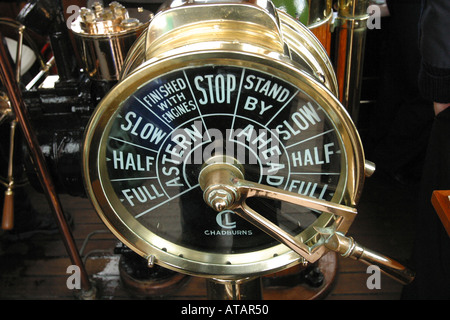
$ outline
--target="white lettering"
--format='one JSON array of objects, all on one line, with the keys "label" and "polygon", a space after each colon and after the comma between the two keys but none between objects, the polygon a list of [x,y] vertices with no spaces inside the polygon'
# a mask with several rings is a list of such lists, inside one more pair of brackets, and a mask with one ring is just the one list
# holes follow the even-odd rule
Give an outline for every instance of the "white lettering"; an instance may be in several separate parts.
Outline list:
[{"label": "white lettering", "polygon": [[125,198],[131,206],[134,206],[135,204],[133,200],[134,199],[140,202],[140,203],[144,203],[155,199],[164,196],[163,194],[159,192],[153,184],[150,185],[151,193],[148,189],[147,186],[142,186],[135,188],[128,189],[122,190],[122,194],[123,194]]},{"label": "white lettering", "polygon": [[143,171],[150,171],[153,165],[153,161],[155,159],[151,156],[145,156],[145,160],[141,160],[141,154],[125,153],[125,154],[121,151],[113,150],[113,165],[114,169],[126,170]]},{"label": "white lettering", "polygon": [[[121,129],[125,131],[130,131],[130,133],[143,139],[157,144],[165,137],[167,133],[163,132],[160,128],[155,127],[152,123],[142,123],[144,119],[140,116],[138,117],[134,112],[130,111],[125,115],[124,119],[126,122],[125,124],[121,124]],[[136,119],[136,121],[133,120]]]},{"label": "white lettering", "polygon": [[[302,181],[293,179],[290,184],[288,188],[288,191],[292,192],[296,192],[303,195],[320,199],[324,199],[325,193],[328,187],[328,184],[325,184],[322,186],[317,183]],[[319,194],[317,198],[315,194]]]},{"label": "white lettering", "polygon": [[280,135],[282,135],[283,140],[289,140],[293,135],[295,136],[308,129],[311,125],[315,125],[321,121],[320,117],[317,113],[313,106],[309,102],[298,110],[291,115],[292,125],[286,120],[284,120],[282,125],[278,125],[275,130]]},{"label": "white lettering", "polygon": [[199,306],[199,307],[188,304],[188,306],[186,307],[182,307],[181,310],[181,314],[186,315],[207,315],[210,317],[212,317],[213,316],[215,311],[215,307],[205,307]]},{"label": "white lettering", "polygon": [[[232,74],[223,75],[222,73],[217,75],[207,75],[201,76],[199,75],[194,78],[194,84],[196,89],[202,93],[202,97],[197,101],[203,105],[207,104],[222,103],[231,104],[231,96],[232,92],[236,90],[236,77]],[[207,85],[205,90],[204,85]]]},{"label": "white lettering", "polygon": [[244,105],[244,109],[246,110],[253,111],[257,108],[257,104],[260,108],[259,115],[263,115],[265,111],[266,111],[272,108],[273,106],[274,105],[270,105],[266,106],[265,101],[260,101],[257,99],[251,96],[248,96],[246,101]]},{"label": "white lettering", "polygon": [[281,86],[276,83],[272,83],[272,81],[264,78],[253,75],[248,75],[245,80],[246,80],[244,87],[246,89],[255,91],[273,99],[279,102],[285,102],[290,94],[289,90]]},{"label": "white lettering", "polygon": [[334,151],[330,149],[334,146],[334,143],[328,143],[323,146],[322,157],[319,151],[319,147],[315,147],[311,149],[306,149],[302,151],[297,151],[291,154],[292,163],[294,167],[299,167],[311,165],[320,165],[326,163],[330,163],[330,158]]}]

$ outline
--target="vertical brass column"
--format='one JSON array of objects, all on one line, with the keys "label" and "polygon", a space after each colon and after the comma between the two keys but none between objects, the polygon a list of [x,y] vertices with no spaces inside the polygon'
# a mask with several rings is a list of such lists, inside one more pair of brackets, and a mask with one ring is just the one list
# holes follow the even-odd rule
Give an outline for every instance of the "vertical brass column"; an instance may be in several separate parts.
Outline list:
[{"label": "vertical brass column", "polygon": [[355,123],[357,123],[359,112],[364,52],[366,38],[367,22],[369,15],[367,14],[368,0],[339,0],[338,15],[335,22],[336,41],[335,62],[335,68],[340,92],[339,96],[342,104],[347,110]]},{"label": "vertical brass column", "polygon": [[262,300],[263,296],[262,293],[262,280],[258,277],[259,278],[236,280],[229,280],[211,279],[207,279],[207,295],[209,300]]}]

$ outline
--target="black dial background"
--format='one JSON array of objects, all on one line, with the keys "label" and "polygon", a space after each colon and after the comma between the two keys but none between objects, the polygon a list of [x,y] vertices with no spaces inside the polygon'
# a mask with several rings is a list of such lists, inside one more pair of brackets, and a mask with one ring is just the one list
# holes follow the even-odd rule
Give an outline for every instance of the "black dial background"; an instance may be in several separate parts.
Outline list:
[{"label": "black dial background", "polygon": [[[230,154],[238,158],[244,166],[246,180],[253,181],[327,200],[332,200],[341,175],[342,166],[341,141],[333,124],[320,106],[304,93],[288,83],[271,75],[248,69],[226,66],[206,66],[175,71],[148,82],[122,103],[113,118],[107,140],[106,156],[108,177],[104,177],[111,185],[125,208],[145,227],[166,240],[191,249],[217,253],[242,253],[266,248],[279,243],[232,212],[217,213],[205,204],[202,191],[198,185],[198,174],[207,155]],[[318,217],[321,213],[272,200],[252,199],[247,202],[258,212],[271,220],[293,235],[299,234]],[[266,151],[273,145],[260,146],[270,138],[277,148]],[[266,135],[254,143],[256,136],[262,133]],[[270,160],[276,166],[269,166]]]}]

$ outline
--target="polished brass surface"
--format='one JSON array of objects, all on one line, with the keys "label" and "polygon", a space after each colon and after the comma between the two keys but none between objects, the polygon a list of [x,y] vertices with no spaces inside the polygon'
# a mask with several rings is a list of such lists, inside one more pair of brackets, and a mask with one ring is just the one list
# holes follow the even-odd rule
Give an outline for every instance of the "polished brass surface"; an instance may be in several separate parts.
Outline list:
[{"label": "polished brass surface", "polygon": [[93,78],[99,80],[113,81],[118,80],[126,55],[134,42],[148,25],[148,21],[153,16],[148,10],[136,17],[131,16],[126,8],[117,2],[113,1],[106,8],[95,2],[92,8],[81,8],[79,17],[71,24],[71,30],[73,34],[80,52],[84,70]]},{"label": "polished brass surface", "polygon": [[9,99],[6,93],[0,91],[0,124],[4,122],[3,121],[7,120],[12,121],[15,117],[13,112],[11,106]]},{"label": "polished brass surface", "polygon": [[182,50],[183,52],[200,50],[206,47],[217,47],[232,46],[236,48],[246,45],[253,45],[247,50],[253,50],[261,52],[284,54],[285,48],[280,30],[280,24],[276,9],[270,1],[262,1],[255,5],[246,1],[233,1],[221,3],[214,3],[210,1],[181,2],[175,1],[162,7],[149,26],[146,41],[146,60],[157,59],[171,55]]},{"label": "polished brass surface", "polygon": [[215,300],[260,300],[263,298],[262,285],[262,281],[260,277],[254,278],[234,280],[212,279],[207,279],[207,294],[210,299]]},{"label": "polished brass surface", "polygon": [[[116,116],[118,108],[142,86],[159,77],[174,71],[190,70],[205,66],[227,66],[259,71],[276,76],[304,92],[322,108],[335,127],[339,137],[341,171],[338,185],[332,200],[334,204],[342,203],[349,208],[355,206],[360,196],[365,175],[364,154],[355,126],[333,92],[336,88],[333,73],[328,60],[323,55],[324,49],[310,34],[295,21],[281,13],[269,2],[233,1],[227,3],[207,1],[184,2],[178,1],[167,4],[152,20],[146,33],[141,36],[135,44],[123,69],[121,81],[100,103],[92,117],[87,129],[83,157],[84,174],[88,193],[97,212],[111,231],[130,248],[150,261],[180,272],[213,278],[232,280],[272,273],[302,262],[303,258],[281,243],[269,248],[241,254],[221,254],[204,252],[180,246],[165,239],[143,227],[121,203],[114,193],[106,168],[105,152],[112,119]],[[311,226],[300,236],[307,244],[300,244],[305,253],[320,240],[320,234]],[[347,230],[354,216],[353,209],[347,214],[337,218],[337,223],[343,230]],[[219,210],[233,200],[233,195],[223,192],[214,204]],[[335,218],[334,213],[323,213],[315,225],[326,228]],[[325,246],[316,246],[313,254],[307,255],[310,261],[316,261],[326,250]]]},{"label": "polished brass surface", "polygon": [[127,9],[122,5],[117,2],[111,2],[108,7],[104,7],[98,2],[96,2],[91,9],[83,7],[80,11],[80,17],[79,24],[75,24],[72,26],[72,30],[78,33],[93,35],[99,35],[114,34],[118,32],[126,32],[131,29],[138,27],[143,24],[138,19],[130,17]]},{"label": "polished brass surface", "polygon": [[296,1],[274,0],[274,4],[282,11],[285,12],[309,28],[312,29],[326,23],[330,20],[332,13],[332,0],[304,0]]},{"label": "polished brass surface", "polygon": [[335,96],[339,97],[338,81],[337,80],[333,65],[325,48],[318,40],[316,36],[306,27],[287,14],[280,10],[278,13],[281,21],[281,29],[284,40],[288,46],[292,60],[301,65],[304,69],[309,71],[313,75],[329,89]]},{"label": "polished brass surface", "polygon": [[299,0],[295,1],[289,0],[275,0],[272,2],[277,6],[278,10],[298,21],[309,29],[317,38],[324,47],[327,53],[331,53],[332,28],[333,17],[332,0]]},{"label": "polished brass surface", "polygon": [[340,17],[354,19],[365,19],[367,16],[367,9],[369,5],[369,1],[363,0],[351,0],[353,1],[345,0],[339,0],[338,3],[338,16]]},{"label": "polished brass surface", "polygon": [[[187,66],[194,67],[206,64],[213,65],[238,65],[253,69],[263,69],[287,80],[291,83],[306,90],[326,111],[337,127],[342,140],[343,155],[342,178],[334,197],[336,202],[342,202],[351,205],[356,204],[360,196],[364,179],[364,157],[359,138],[355,128],[335,97],[328,90],[299,70],[286,63],[274,59],[268,60],[264,56],[235,52],[214,50],[210,52],[200,52],[196,54],[179,55],[147,65],[132,73],[120,83],[115,88],[101,103],[94,114],[88,127],[84,151],[84,175],[87,180],[86,186],[92,201],[101,218],[114,234],[128,246],[144,257],[154,256],[155,263],[183,272],[212,277],[238,278],[248,274],[264,274],[279,270],[299,262],[299,257],[283,245],[249,254],[234,255],[222,254],[208,254],[177,246],[157,236],[137,223],[132,215],[125,211],[119,200],[108,197],[114,191],[106,178],[104,153],[110,118],[114,115],[118,103],[125,100],[144,83],[158,75]],[[325,215],[321,218],[328,222],[329,218]],[[308,238],[315,238],[312,233]],[[182,258],[177,254],[183,252]]]},{"label": "polished brass surface", "polygon": [[335,54],[335,67],[340,90],[340,100],[351,116],[354,122],[357,123],[359,115],[359,103],[361,92],[362,76],[364,52],[367,29],[367,21],[368,17],[367,10],[369,4],[369,0],[356,0],[350,1],[344,0],[340,0],[338,14],[335,24],[336,51]]},{"label": "polished brass surface", "polygon": [[[413,271],[392,259],[361,246],[350,237],[344,236],[357,213],[356,209],[290,192],[272,187],[243,180],[232,165],[224,163],[217,163],[208,165],[200,174],[199,179],[204,182],[200,184],[204,193],[205,202],[216,210],[233,210],[241,216],[260,228],[273,237],[290,248],[308,261],[313,262],[323,255],[323,251],[318,256],[315,251],[323,246],[339,253],[344,257],[349,257],[367,264],[379,266],[382,271],[404,285],[411,283],[415,275]],[[315,223],[310,227],[319,232],[321,236],[317,242],[309,246],[303,237],[294,237],[247,205],[246,200],[252,197],[277,199],[331,214],[337,217],[330,226],[324,228]],[[229,193],[233,195],[224,207],[219,208],[215,207],[215,200],[220,197],[219,189],[224,193]]]},{"label": "polished brass surface", "polygon": [[356,242],[352,237],[346,237],[341,233],[331,229],[323,229],[319,230],[325,239],[325,246],[329,249],[338,252],[344,257],[348,257],[362,262],[368,265],[375,265],[380,267],[380,270],[392,278],[405,285],[411,283],[415,277],[415,272],[398,262],[386,256],[380,254],[362,246]]},{"label": "polished brass surface", "polygon": [[273,7],[269,2],[261,2],[267,4],[262,8],[258,6],[243,6],[237,0],[226,5],[218,3],[204,1],[194,5],[184,2],[180,2],[175,5],[166,5],[154,18],[149,26],[148,31],[141,36],[132,47],[124,63],[121,78],[125,78],[130,73],[149,60],[153,61],[186,52],[194,52],[206,49],[228,49],[240,51],[259,52],[271,58],[278,54],[281,59],[284,55],[294,63],[299,64],[301,68],[327,87],[333,94],[338,95],[338,82],[330,59],[327,52],[321,43],[307,27],[286,13]]},{"label": "polished brass surface", "polygon": [[371,177],[375,172],[376,168],[376,164],[374,162],[366,160],[364,165],[365,169],[365,176],[367,177]]},{"label": "polished brass surface", "polygon": [[[206,203],[216,210],[215,200],[222,197],[222,194],[230,194],[229,200],[226,206],[218,209],[219,211],[226,210],[233,210],[242,217],[248,220],[278,240],[286,245],[309,262],[314,262],[323,255],[323,251],[314,239],[310,236],[311,230],[315,230],[316,225],[325,225],[332,222],[338,230],[345,233],[348,229],[356,216],[356,209],[338,204],[306,196],[280,189],[244,180],[239,172],[237,172],[234,166],[226,163],[215,163],[207,166],[201,171],[199,178],[200,186],[204,192],[204,199]],[[323,212],[330,213],[331,215],[322,214],[320,218],[305,231],[299,235],[294,237],[284,230],[259,214],[244,202],[251,197],[259,198],[276,199]],[[336,220],[330,218],[336,216]],[[318,248],[320,252],[315,252]]]}]

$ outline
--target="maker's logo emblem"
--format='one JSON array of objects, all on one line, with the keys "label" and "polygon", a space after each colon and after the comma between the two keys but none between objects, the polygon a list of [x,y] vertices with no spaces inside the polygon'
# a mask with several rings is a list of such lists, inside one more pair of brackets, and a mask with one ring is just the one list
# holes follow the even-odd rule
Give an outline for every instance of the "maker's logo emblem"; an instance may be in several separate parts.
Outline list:
[{"label": "maker's logo emblem", "polygon": [[223,228],[226,229],[232,229],[236,227],[236,222],[232,221],[232,215],[236,214],[231,210],[224,210],[217,214],[216,219],[217,224]]}]

